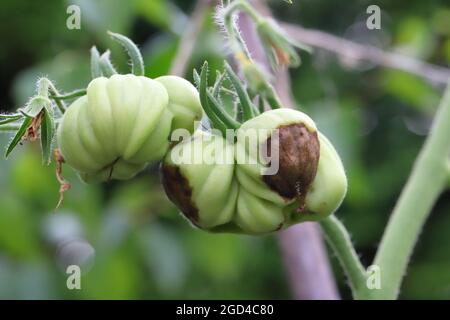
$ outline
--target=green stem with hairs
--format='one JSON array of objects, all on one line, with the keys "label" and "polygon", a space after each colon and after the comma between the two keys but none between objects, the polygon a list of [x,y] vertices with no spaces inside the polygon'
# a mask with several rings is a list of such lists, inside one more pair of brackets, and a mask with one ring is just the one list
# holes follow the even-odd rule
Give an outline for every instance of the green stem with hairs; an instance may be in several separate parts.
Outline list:
[{"label": "green stem with hairs", "polygon": [[441,193],[448,184],[448,158],[450,151],[450,83],[442,99],[429,135],[416,161],[408,181],[395,207],[385,231],[373,264],[380,268],[381,278],[381,290],[370,290],[370,299],[394,299],[398,297],[402,280],[407,268],[409,260],[416,242],[423,226],[433,206]]},{"label": "green stem with hairs", "polygon": [[[230,37],[230,43],[232,47],[233,51],[238,59],[246,58],[247,60],[251,60],[251,56],[246,44],[244,40],[243,40],[239,31],[235,25],[233,18],[233,14],[237,11],[243,11],[249,15],[254,21],[260,21],[261,19],[258,13],[247,3],[241,0],[237,0],[226,6],[222,14],[223,18],[224,27],[226,31]],[[242,55],[245,57],[238,57]]]},{"label": "green stem with hairs", "polygon": [[[43,97],[49,97],[49,92],[50,94],[50,98],[53,96],[59,96],[60,94],[59,92],[54,85],[49,79],[45,78],[41,78],[38,83],[38,94]],[[52,99],[54,100],[57,107],[62,114],[64,114],[66,110],[66,106],[64,102],[62,100],[58,99]]]},{"label": "green stem with hairs", "polygon": [[86,95],[87,92],[86,89],[82,89],[63,94],[57,95],[55,95],[51,94],[50,97],[51,98],[54,100],[68,100]]},{"label": "green stem with hairs", "polygon": [[[223,21],[225,29],[229,37],[229,41],[234,54],[236,58],[242,65],[249,64],[255,64],[244,40],[238,28],[234,23],[233,16],[236,12],[241,11],[249,15],[255,24],[260,23],[265,19],[245,1],[237,0],[225,7],[222,13]],[[264,89],[266,92],[265,97],[267,100],[271,109],[280,108],[282,105],[281,100],[270,82],[266,77],[262,76],[262,80],[264,84]]]},{"label": "green stem with hairs", "polygon": [[343,224],[333,215],[326,218],[320,222],[324,234],[329,244],[335,252],[337,257],[343,268],[349,281],[353,296],[356,299],[363,299],[366,295],[367,286],[366,285],[366,272],[354,248],[349,235]]}]

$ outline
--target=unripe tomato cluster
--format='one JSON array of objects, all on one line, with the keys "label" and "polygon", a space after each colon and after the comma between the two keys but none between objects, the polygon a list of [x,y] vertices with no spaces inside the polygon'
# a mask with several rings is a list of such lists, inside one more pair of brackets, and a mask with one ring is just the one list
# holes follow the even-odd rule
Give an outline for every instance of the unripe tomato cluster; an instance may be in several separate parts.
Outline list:
[{"label": "unripe tomato cluster", "polygon": [[[327,138],[318,131],[313,120],[304,113],[290,109],[277,109],[265,112],[242,123],[235,132],[235,139],[231,141],[216,133],[196,130],[193,125],[202,118],[203,112],[198,93],[192,84],[180,77],[168,76],[152,79],[143,76],[115,74],[109,78],[103,77],[96,78],[89,84],[85,95],[74,101],[64,114],[57,132],[58,145],[65,161],[78,172],[82,180],[89,183],[106,181],[110,179],[130,179],[145,168],[150,161],[163,160],[161,168],[163,186],[169,198],[194,225],[202,229],[214,232],[230,232],[252,234],[272,232],[302,221],[319,220],[333,213],[341,203],[347,189],[347,181],[340,158]],[[170,148],[170,135],[176,129],[186,129],[193,135]],[[263,130],[264,134],[256,136],[256,148],[250,148],[244,141],[254,131]],[[274,159],[270,153],[277,150],[277,167],[275,172],[267,173]],[[265,158],[260,156],[263,149],[270,152]],[[207,157],[222,160],[210,162],[203,161]]]},{"label": "unripe tomato cluster", "polygon": [[[336,151],[324,135],[318,132],[312,119],[302,112],[289,109],[279,109],[266,112],[242,124],[236,133],[236,142],[231,142],[219,135],[202,132],[197,132],[189,139],[173,147],[164,159],[162,167],[163,184],[167,194],[189,220],[197,227],[215,232],[232,232],[254,234],[272,232],[299,222],[311,220],[319,220],[333,213],[341,203],[347,188],[347,182],[342,163]],[[275,144],[278,151],[279,167],[276,173],[268,175],[264,174],[268,164],[261,161],[260,152],[263,147],[270,149],[270,144]],[[263,129],[266,134],[257,136],[258,141],[256,149],[247,147],[245,137],[255,130]],[[205,161],[213,153],[218,162]],[[204,157],[196,162],[195,157],[201,153]],[[240,158],[251,159],[256,161],[240,161]],[[213,149],[212,145],[221,146]]]},{"label": "unripe tomato cluster", "polygon": [[[199,91],[189,82],[181,77],[168,75],[152,79],[145,76],[145,67],[142,55],[132,40],[120,34],[108,32],[112,39],[124,47],[131,61],[131,74],[118,74],[112,63],[109,49],[101,55],[95,46],[91,48],[91,74],[93,79],[86,88],[62,94],[48,78],[38,79],[37,94],[18,113],[10,115],[0,114],[0,124],[17,123],[16,133],[6,149],[6,157],[24,139],[36,140],[39,132],[44,163],[50,164],[52,149],[56,163],[56,174],[60,187],[59,208],[70,185],[62,175],[62,163],[66,163],[73,168],[85,183],[98,183],[114,179],[125,180],[133,178],[152,161],[162,161],[161,168],[162,183],[168,197],[192,224],[207,231],[258,234],[276,231],[299,222],[325,218],[337,209],[346,193],[347,181],[340,158],[330,142],[317,129],[313,120],[302,112],[284,108],[274,89],[267,79],[264,71],[247,57],[243,61],[243,72],[247,79],[246,85],[228,63],[224,61],[224,72],[217,71],[214,86],[208,86],[208,61],[203,64],[200,74],[194,69],[193,75]],[[274,40],[279,47],[288,46],[278,33],[265,37]],[[233,97],[233,113],[226,109],[222,94]],[[57,148],[53,149],[53,141],[56,134]],[[74,101],[66,108],[66,100]],[[202,129],[196,128],[201,119]],[[54,108],[58,108],[58,114],[54,114]],[[264,112],[267,106],[272,110]]]}]

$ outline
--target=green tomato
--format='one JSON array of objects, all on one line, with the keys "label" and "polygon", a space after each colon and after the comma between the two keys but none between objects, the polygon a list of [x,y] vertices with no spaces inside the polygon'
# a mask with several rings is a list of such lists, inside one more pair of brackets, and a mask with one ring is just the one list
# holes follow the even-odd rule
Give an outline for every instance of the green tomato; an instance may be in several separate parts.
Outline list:
[{"label": "green tomato", "polygon": [[[266,112],[244,123],[237,131],[237,167],[236,171],[239,184],[259,198],[277,205],[283,207],[283,210],[275,210],[273,215],[282,220],[282,226],[288,226],[302,221],[319,220],[333,213],[340,205],[347,190],[347,180],[342,163],[335,149],[325,136],[318,131],[312,119],[300,111],[282,108]],[[278,170],[276,174],[266,175],[269,164],[262,161],[261,146],[266,146],[268,150],[272,145],[278,152]],[[246,137],[250,136],[254,129],[267,129],[258,136],[258,148],[250,150],[246,143],[243,147],[242,143]],[[254,164],[240,163],[239,158],[240,154],[256,160]],[[275,221],[270,228],[276,228]],[[238,209],[238,217],[240,213]]]},{"label": "green tomato", "polygon": [[[298,198],[298,192],[305,192],[315,176],[319,154],[319,145],[317,137],[317,130],[313,120],[305,114],[295,110],[282,108],[266,112],[245,122],[237,131],[236,156],[237,165],[236,174],[241,189],[239,195],[236,220],[240,227],[247,232],[256,233],[275,231],[291,223],[292,208],[299,207],[295,203]],[[267,163],[269,155],[279,160],[279,165],[274,168],[276,174],[268,175],[268,166],[274,162]],[[267,147],[266,157],[262,155],[263,150],[262,146]],[[248,203],[252,204],[254,210],[248,210]],[[247,141],[256,141],[252,147]],[[279,135],[275,141],[275,132]],[[270,152],[271,145],[274,149]],[[277,151],[279,156],[275,157]]]},{"label": "green tomato", "polygon": [[[177,79],[157,81],[145,77],[128,74],[129,75],[114,75],[109,78],[100,77],[92,80],[87,89],[87,94],[73,102],[64,115],[58,129],[57,138],[60,150],[66,162],[79,172],[81,178],[87,182],[94,182],[105,181],[109,179],[130,179],[143,169],[149,161],[160,160],[168,150],[169,144],[169,137],[173,125],[184,125],[193,119],[201,117],[200,102],[196,99],[193,87],[189,82],[177,81],[179,89],[175,97],[170,96],[177,92],[176,85],[171,84]],[[192,114],[177,114],[178,109],[170,108],[174,101],[178,101],[186,96],[186,108],[192,108]],[[188,125],[186,129],[192,131],[194,126]]]},{"label": "green tomato", "polygon": [[[255,232],[265,232],[304,221],[319,220],[333,213],[340,205],[345,195],[347,187],[347,181],[342,163],[335,149],[325,136],[318,131],[312,119],[302,112],[290,109],[276,109],[264,113],[244,123],[237,132],[237,164],[236,173],[240,186],[240,190],[244,188],[262,201],[267,201],[271,204],[277,206],[272,212],[267,214],[266,220],[272,224],[249,224],[246,228],[252,227]],[[261,155],[261,146],[266,146],[269,150],[272,145],[279,151],[278,161],[279,165],[276,174],[266,175],[270,164],[262,161],[266,158]],[[251,135],[254,129],[267,129],[258,136],[258,148],[249,149],[246,144],[242,144],[247,136]],[[255,159],[254,164],[242,163],[238,160],[242,155]],[[237,220],[244,214],[237,208]],[[244,211],[245,217],[250,214]]]},{"label": "green tomato", "polygon": [[[192,138],[173,147],[165,158],[162,167],[163,184],[169,197],[195,226],[213,232],[233,232],[249,234],[259,234],[272,232],[299,222],[310,220],[319,220],[333,213],[339,206],[346,192],[347,182],[341,160],[332,145],[317,129],[311,118],[298,111],[287,109],[269,111],[246,122],[236,131],[236,142],[230,143],[220,136],[198,131]],[[268,175],[270,166],[275,159],[274,150],[279,151],[277,170]],[[271,153],[263,156],[263,146],[268,146]],[[227,161],[218,162],[211,161],[212,158]],[[256,142],[253,146],[250,141]],[[273,151],[270,146],[275,146]]]},{"label": "green tomato", "polygon": [[333,146],[323,134],[319,133],[320,149],[320,156],[317,173],[315,178],[309,189],[305,200],[307,213],[303,216],[301,220],[311,220],[316,221],[322,219],[336,211],[341,204],[347,191],[347,180],[344,168],[341,160],[337,152]]},{"label": "green tomato", "polygon": [[[169,198],[181,211],[183,215],[197,227],[212,232],[257,233],[273,231],[272,224],[278,227],[282,224],[284,207],[256,196],[246,188],[239,184],[239,180],[236,176],[238,166],[235,165],[235,146],[220,136],[204,132],[198,131],[189,139],[174,146],[166,156],[161,167],[162,183]],[[271,191],[266,187],[267,193]]]},{"label": "green tomato", "polygon": [[166,156],[161,166],[162,182],[169,199],[177,205],[184,215],[194,225],[203,229],[212,229],[226,225],[231,222],[234,215],[238,190],[238,186],[234,176],[234,146],[220,136],[198,131],[191,138],[174,146]]},{"label": "green tomato", "polygon": [[202,117],[203,111],[200,101],[198,92],[194,86],[188,81],[183,78],[176,76],[169,75],[167,76],[162,76],[154,79],[163,85],[167,91],[169,96],[169,102],[168,109],[173,115],[172,130],[183,128],[193,132],[195,128],[194,127],[196,121],[200,121]]}]

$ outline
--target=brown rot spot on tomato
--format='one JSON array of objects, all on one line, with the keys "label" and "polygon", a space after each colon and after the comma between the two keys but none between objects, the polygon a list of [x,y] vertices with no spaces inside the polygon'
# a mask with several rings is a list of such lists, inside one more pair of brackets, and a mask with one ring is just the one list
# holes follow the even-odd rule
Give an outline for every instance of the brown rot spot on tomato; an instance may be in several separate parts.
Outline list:
[{"label": "brown rot spot on tomato", "polygon": [[263,179],[268,186],[283,197],[290,199],[297,198],[299,203],[299,210],[303,212],[305,205],[305,198],[310,186],[316,177],[320,154],[320,145],[317,132],[310,132],[304,124],[291,124],[278,127],[278,135],[273,135],[266,140],[268,160],[270,160],[272,150],[279,150],[279,169],[277,173],[273,175],[264,175]]},{"label": "brown rot spot on tomato", "polygon": [[195,206],[192,201],[192,190],[187,179],[183,176],[178,167],[164,164],[161,164],[161,176],[162,184],[167,195],[170,200],[178,206],[182,212],[194,225],[198,225],[198,221],[199,217],[198,210]]}]

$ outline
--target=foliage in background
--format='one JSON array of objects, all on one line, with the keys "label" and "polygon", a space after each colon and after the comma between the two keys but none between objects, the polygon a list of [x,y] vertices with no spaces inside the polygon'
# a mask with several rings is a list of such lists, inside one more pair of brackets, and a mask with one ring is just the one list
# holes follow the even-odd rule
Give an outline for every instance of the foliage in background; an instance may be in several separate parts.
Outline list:
[{"label": "foliage in background", "polygon": [[[0,297],[21,298],[286,298],[290,296],[274,236],[257,238],[229,235],[213,236],[189,228],[163,194],[156,168],[152,167],[137,179],[126,183],[112,183],[105,186],[85,186],[71,173],[66,173],[73,187],[66,195],[64,205],[58,215],[68,216],[81,226],[82,234],[96,250],[94,265],[82,280],[83,291],[70,291],[65,288],[65,276],[58,264],[58,251],[47,238],[47,228],[55,224],[53,209],[59,195],[53,167],[42,167],[37,144],[28,144],[15,150],[10,161],[0,160]],[[320,51],[312,55],[302,52],[302,66],[292,71],[293,91],[298,102],[316,121],[319,128],[333,141],[343,158],[349,179],[349,193],[343,206],[337,213],[344,221],[365,261],[371,261],[386,221],[404,183],[429,127],[430,118],[441,92],[419,78],[401,72],[376,68],[369,64],[347,67],[333,56]],[[29,0],[2,1],[0,8],[0,35],[5,39],[0,58],[2,96],[0,100],[1,111],[23,104],[34,93],[36,77],[47,75],[65,89],[86,86],[89,78],[88,50],[94,44],[113,47],[113,55],[122,59],[118,69],[125,69],[125,59],[120,48],[107,38],[105,30],[123,33],[139,43],[144,55],[148,76],[153,77],[167,73],[177,48],[179,37],[193,4],[189,1],[72,1],[82,7],[82,31],[70,31],[65,28],[67,2],[44,1],[34,5]],[[321,0],[289,4],[273,0],[276,16],[283,20],[326,31],[358,41],[396,50],[438,64],[448,65],[450,61],[450,10],[439,1],[377,2],[383,11],[382,31],[370,31],[361,27],[368,1],[346,3]],[[450,298],[450,240],[449,192],[442,195],[423,233],[404,284],[401,298]],[[219,68],[224,55],[222,40],[210,22],[201,35],[190,66],[198,68],[206,58],[212,70]],[[344,293],[347,289],[341,276],[340,282]],[[6,138],[2,135],[0,145],[6,145]]]}]

